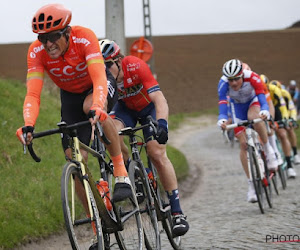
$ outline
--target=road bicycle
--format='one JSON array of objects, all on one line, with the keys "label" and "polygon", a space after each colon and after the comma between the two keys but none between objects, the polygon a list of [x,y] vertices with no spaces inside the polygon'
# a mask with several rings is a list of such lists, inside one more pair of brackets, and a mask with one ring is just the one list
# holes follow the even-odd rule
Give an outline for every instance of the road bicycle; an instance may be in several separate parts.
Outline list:
[{"label": "road bicycle", "polygon": [[253,183],[257,198],[258,203],[261,213],[264,213],[265,206],[264,205],[264,201],[265,197],[270,208],[272,208],[272,195],[271,180],[274,176],[274,172],[270,172],[267,167],[265,154],[262,147],[258,134],[252,127],[253,124],[264,121],[260,118],[252,120],[247,120],[241,121],[237,123],[231,124],[226,126],[226,129],[231,129],[242,126],[246,127],[246,135],[248,167],[250,179]]},{"label": "road bicycle", "polygon": [[[54,134],[61,133],[70,137],[70,146],[72,150],[72,159],[69,158],[63,169],[61,180],[61,195],[63,212],[66,228],[72,248],[75,249],[89,249],[92,242],[94,248],[99,250],[108,249],[117,244],[120,249],[143,249],[144,241],[142,222],[138,202],[135,194],[135,190],[132,188],[133,195],[121,202],[115,203],[110,199],[108,194],[104,193],[101,197],[99,190],[99,183],[94,179],[90,169],[81,154],[80,149],[83,149],[98,159],[100,171],[99,175],[108,183],[108,191],[112,196],[113,170],[113,166],[110,160],[105,159],[107,156],[100,140],[100,137],[105,143],[110,144],[106,137],[99,122],[96,124],[95,131],[96,135],[92,147],[83,144],[77,137],[77,129],[83,126],[90,126],[90,121],[83,121],[68,126],[64,122],[58,123],[58,128],[32,134],[34,139]],[[33,144],[29,144],[28,150],[35,161],[40,162],[41,160],[35,153],[33,149]],[[116,235],[113,240],[112,234]]]},{"label": "road bicycle", "polygon": [[[129,165],[129,175],[136,190],[136,194],[139,201],[142,217],[145,237],[145,241],[147,249],[161,249],[161,240],[160,236],[164,234],[166,235],[174,250],[180,249],[181,243],[181,236],[173,236],[172,231],[173,223],[169,201],[160,181],[156,168],[152,163],[147,153],[146,143],[143,136],[138,135],[137,132],[145,128],[150,126],[156,135],[157,122],[153,120],[151,116],[147,116],[148,124],[142,125],[134,128],[126,127],[119,132],[120,135],[128,136],[131,149],[132,159]],[[143,163],[141,156],[143,149],[145,149],[147,164]],[[158,222],[160,223],[158,227]]]}]

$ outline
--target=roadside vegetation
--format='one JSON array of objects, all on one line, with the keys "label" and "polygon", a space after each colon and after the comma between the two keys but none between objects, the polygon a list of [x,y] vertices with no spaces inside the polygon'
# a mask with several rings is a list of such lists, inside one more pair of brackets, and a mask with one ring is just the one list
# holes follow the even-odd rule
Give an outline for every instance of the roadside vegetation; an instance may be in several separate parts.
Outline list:
[{"label": "roadside vegetation", "polygon": [[[34,148],[39,157],[43,160],[39,163],[34,162],[29,154],[24,155],[22,146],[15,135],[17,128],[23,125],[23,103],[26,90],[25,84],[18,81],[0,79],[0,97],[1,101],[0,118],[1,125],[0,136],[1,143],[0,152],[0,171],[2,187],[0,190],[0,248],[12,248],[20,244],[47,236],[54,233],[59,233],[64,227],[60,196],[60,180],[62,168],[65,162],[61,144],[60,136],[54,135],[39,139],[34,142]],[[48,129],[55,128],[60,119],[60,113],[59,92],[54,88],[45,86],[42,92],[40,113],[36,125],[36,131],[40,131]],[[184,179],[188,173],[188,165],[184,155],[174,148],[168,146],[168,154],[175,168],[176,173],[179,180]],[[170,121],[171,129],[173,123],[178,125],[183,119],[183,116],[179,115],[170,117]],[[93,166],[94,162],[91,156],[89,163]]]}]

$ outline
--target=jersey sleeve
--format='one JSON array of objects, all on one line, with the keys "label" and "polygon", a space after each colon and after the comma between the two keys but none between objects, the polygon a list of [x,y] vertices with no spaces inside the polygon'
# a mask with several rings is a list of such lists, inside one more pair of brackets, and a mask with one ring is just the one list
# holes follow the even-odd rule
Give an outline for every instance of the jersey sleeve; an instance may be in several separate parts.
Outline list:
[{"label": "jersey sleeve", "polygon": [[228,106],[227,97],[229,86],[228,87],[228,82],[222,77],[219,82],[218,86],[219,108],[219,114],[218,119],[228,119]]},{"label": "jersey sleeve", "polygon": [[27,59],[27,68],[28,66],[27,75],[27,83],[26,81],[27,91],[23,106],[23,115],[25,126],[34,126],[36,122],[39,113],[40,103],[40,97],[43,85],[44,73],[44,69],[40,55],[42,53],[35,53],[40,49],[42,45],[38,45],[37,41],[31,44],[28,50]]},{"label": "jersey sleeve", "polygon": [[131,57],[130,59],[134,58],[136,61],[136,63],[140,65],[140,66],[137,71],[143,85],[147,90],[148,95],[149,94],[156,91],[160,90],[159,84],[158,83],[154,77],[148,65],[142,60],[136,57]]},{"label": "jersey sleeve", "polygon": [[88,67],[88,71],[93,83],[93,102],[92,107],[99,107],[103,110],[107,95],[108,91],[107,86],[107,80],[105,70],[104,61],[100,49],[99,43],[97,38],[94,32],[87,28],[83,28],[79,31],[84,33],[84,37],[86,37],[88,42],[80,43],[80,45],[84,53],[85,59],[87,63]]}]

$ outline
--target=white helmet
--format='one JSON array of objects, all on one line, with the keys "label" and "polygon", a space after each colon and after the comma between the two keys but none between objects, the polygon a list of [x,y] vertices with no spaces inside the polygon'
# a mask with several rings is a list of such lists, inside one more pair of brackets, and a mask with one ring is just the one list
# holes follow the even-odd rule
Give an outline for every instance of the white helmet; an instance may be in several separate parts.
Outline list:
[{"label": "white helmet", "polygon": [[115,42],[108,39],[104,39],[99,41],[100,48],[104,59],[106,62],[114,60],[117,55],[119,55],[120,52],[120,48]]},{"label": "white helmet", "polygon": [[290,82],[290,86],[296,86],[296,81],[295,80],[291,80]]},{"label": "white helmet", "polygon": [[233,78],[239,76],[241,76],[243,74],[243,70],[242,63],[240,60],[236,59],[232,59],[228,61],[223,65],[223,69],[222,70],[224,75],[229,78]]}]

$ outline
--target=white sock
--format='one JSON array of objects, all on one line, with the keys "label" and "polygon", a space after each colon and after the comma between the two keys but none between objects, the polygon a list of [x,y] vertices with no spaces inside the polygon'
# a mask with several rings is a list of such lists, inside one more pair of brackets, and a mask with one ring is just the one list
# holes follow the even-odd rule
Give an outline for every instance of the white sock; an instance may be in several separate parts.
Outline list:
[{"label": "white sock", "polygon": [[270,136],[269,137],[269,142],[272,147],[278,156],[280,154],[278,148],[277,149],[276,138],[274,134]]}]

